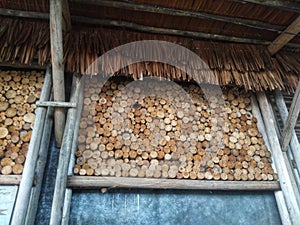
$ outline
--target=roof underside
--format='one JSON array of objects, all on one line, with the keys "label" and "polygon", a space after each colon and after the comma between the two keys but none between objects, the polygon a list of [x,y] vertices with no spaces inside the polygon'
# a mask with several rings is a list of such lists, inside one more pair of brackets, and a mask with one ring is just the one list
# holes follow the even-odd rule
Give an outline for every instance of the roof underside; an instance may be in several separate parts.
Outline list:
[{"label": "roof underside", "polygon": [[[148,75],[180,80],[194,80],[219,84],[242,86],[246,89],[257,91],[277,88],[289,91],[294,91],[297,85],[300,68],[299,50],[300,40],[298,34],[290,41],[288,45],[272,58],[267,49],[268,45],[278,37],[300,14],[300,3],[296,1],[265,1],[278,3],[275,5],[262,5],[267,3],[254,4],[255,1],[211,0],[162,1],[154,0],[116,1],[93,0],[69,0],[69,5],[72,28],[64,34],[65,69],[70,72],[80,72],[84,74],[95,74],[101,69],[107,72],[117,64],[119,59],[111,58],[108,65],[100,68],[95,66],[89,67],[92,62],[105,52],[123,44],[140,40],[162,40],[179,44],[195,52],[205,63],[213,73],[214,78],[212,82],[203,69],[197,68],[197,73],[188,75],[178,68],[160,63],[147,62],[135,64],[118,71],[113,71],[113,74],[129,74],[136,78],[146,71]],[[28,64],[36,60],[41,64],[46,64],[50,59],[49,10],[49,0],[33,1],[1,0],[0,8],[13,10],[11,14],[1,12],[2,17],[0,23],[0,62],[19,62]]]}]

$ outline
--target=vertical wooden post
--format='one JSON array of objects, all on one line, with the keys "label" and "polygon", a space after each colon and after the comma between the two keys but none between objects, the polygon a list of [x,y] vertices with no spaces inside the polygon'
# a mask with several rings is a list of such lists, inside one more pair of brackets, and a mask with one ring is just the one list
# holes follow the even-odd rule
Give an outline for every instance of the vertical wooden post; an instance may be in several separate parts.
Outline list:
[{"label": "vertical wooden post", "polygon": [[281,187],[290,216],[292,224],[299,224],[300,213],[299,206],[296,199],[297,199],[296,195],[300,195],[299,194],[298,190],[294,190],[290,176],[288,171],[287,166],[284,160],[283,152],[281,150],[279,141],[276,133],[275,126],[275,122],[273,118],[271,110],[272,110],[267,98],[264,92],[259,92],[257,96],[259,104],[262,114],[266,130],[266,134],[267,134],[271,150],[274,156],[274,162],[278,171],[278,174]]},{"label": "vertical wooden post", "polygon": [[[63,24],[62,11],[62,0],[50,0],[50,31],[51,51],[52,73],[53,79],[53,83],[54,101],[59,101],[64,102],[65,100],[64,71],[63,52],[63,45],[62,28]],[[56,146],[60,147],[61,145],[65,123],[65,108],[54,108],[54,127]]]},{"label": "vertical wooden post", "polygon": [[[24,224],[29,202],[33,183],[35,174],[35,169],[39,151],[44,124],[47,109],[43,107],[38,107],[36,110],[36,116],[34,124],[34,128],[32,134],[28,151],[21,180],[13,214],[11,222],[11,225],[22,225]],[[40,101],[45,101],[49,100],[51,87],[51,72],[48,67],[45,77],[43,88],[40,99]]]},{"label": "vertical wooden post", "polygon": [[[84,94],[83,93],[84,83],[83,81],[86,80],[82,78],[82,81],[80,84],[79,89],[78,99],[77,110],[76,121],[75,125],[73,138],[72,145],[70,161],[68,170],[68,174],[69,176],[73,175],[73,167],[75,163],[75,153],[77,149],[78,144],[77,139],[79,130],[79,126],[81,118],[81,113],[82,111]],[[62,221],[61,225],[67,225],[69,224],[69,220],[71,203],[72,194],[72,190],[71,188],[67,188],[66,190],[64,203],[63,208],[63,214]]]},{"label": "vertical wooden post", "polygon": [[297,90],[296,91],[293,98],[292,102],[287,119],[286,119],[284,127],[282,133],[281,144],[283,152],[284,151],[286,151],[290,142],[292,134],[292,130],[293,131],[296,124],[297,120],[300,110],[300,82],[298,82]]},{"label": "vertical wooden post", "polygon": [[[276,104],[279,111],[280,117],[284,124],[287,119],[288,115],[288,111],[283,97],[281,92],[279,90],[275,90],[274,95]],[[293,130],[290,144],[291,150],[293,154],[294,160],[296,164],[298,172],[299,174],[300,172],[300,150],[299,152],[300,147],[298,139],[295,131]]]},{"label": "vertical wooden post", "polygon": [[[53,199],[51,213],[50,221],[50,225],[60,225],[62,220],[63,208],[65,196],[67,180],[68,169],[71,152],[72,143],[74,132],[74,126],[76,121],[77,109],[75,108],[69,108],[68,113],[67,120],[59,158],[58,166],[57,170],[55,186]],[[79,78],[74,76],[73,81],[70,102],[77,102],[79,91]]]},{"label": "vertical wooden post", "polygon": [[[281,219],[283,225],[289,225],[293,224],[291,222],[289,213],[287,208],[282,190],[280,190],[274,192],[275,197],[278,209]],[[265,126],[258,103],[255,96],[253,94],[251,97],[252,106],[252,110],[253,114],[257,119],[257,125],[258,129],[262,134],[265,141],[267,147],[270,149],[270,144],[267,137],[266,132]],[[274,159],[272,165],[274,168],[275,172],[277,172],[277,169],[275,165],[274,164]],[[274,154],[273,157],[271,158],[274,158]]]}]

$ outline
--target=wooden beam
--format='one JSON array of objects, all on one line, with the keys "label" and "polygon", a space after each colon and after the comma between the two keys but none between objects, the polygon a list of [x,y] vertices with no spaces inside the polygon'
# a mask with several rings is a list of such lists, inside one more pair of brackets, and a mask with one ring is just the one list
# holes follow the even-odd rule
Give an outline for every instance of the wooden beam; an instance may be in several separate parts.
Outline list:
[{"label": "wooden beam", "polygon": [[290,108],[288,116],[285,122],[285,124],[282,133],[281,142],[282,150],[285,151],[286,151],[290,142],[292,135],[292,133],[294,130],[300,110],[300,82],[298,82],[298,85]]},{"label": "wooden beam", "polygon": [[142,25],[124,21],[105,19],[96,19],[78,16],[73,16],[74,21],[82,23],[92,24],[99,25],[107,27],[111,27],[126,28],[134,30],[148,33],[161,34],[170,35],[181,36],[200,39],[206,39],[224,41],[241,43],[256,44],[261,44],[266,45],[271,43],[267,41],[259,40],[229,36],[214,34],[210,33],[196,32],[184,30],[172,29],[147,26]]},{"label": "wooden beam", "polygon": [[30,69],[45,70],[47,67],[47,65],[40,65],[36,63],[32,64],[26,64],[16,63],[0,62],[0,66],[3,67],[15,68],[20,69]]},{"label": "wooden beam", "polygon": [[279,180],[282,191],[284,195],[285,201],[293,224],[299,224],[300,213],[299,206],[297,202],[297,195],[299,195],[299,189],[295,190],[293,187],[291,178],[286,163],[284,159],[283,153],[281,150],[280,145],[275,128],[275,122],[273,118],[271,106],[264,92],[258,92],[257,96],[259,104],[262,114],[268,138],[272,153],[274,155],[273,159],[278,172]]},{"label": "wooden beam", "polygon": [[[262,133],[263,137],[263,138],[268,149],[271,149],[269,141],[267,136],[266,131],[265,125],[259,107],[256,97],[253,93],[251,96],[251,98],[252,112],[255,117],[257,120],[257,124],[258,130]],[[274,194],[276,201],[277,206],[281,219],[283,225],[292,225],[289,213],[287,207],[284,197],[283,191],[281,190],[276,190],[278,191],[274,191]],[[272,155],[272,167],[277,174],[277,169],[273,159],[275,155]]]},{"label": "wooden beam", "polygon": [[42,101],[37,101],[36,104],[37,106],[46,107],[59,107],[72,108],[76,108],[77,106],[77,104],[76,103],[68,102],[58,102],[48,101],[40,102]]},{"label": "wooden beam", "polygon": [[22,177],[22,175],[1,175],[0,178],[0,185],[19,185]]},{"label": "wooden beam", "polygon": [[290,41],[300,32],[300,16],[298,16],[298,18],[294,21],[285,29],[284,33],[278,36],[268,47],[268,49],[271,55],[273,55],[275,54]]},{"label": "wooden beam", "polygon": [[[81,79],[79,90],[78,99],[78,105],[75,125],[74,128],[74,133],[72,143],[71,155],[69,163],[68,171],[68,175],[73,175],[73,169],[75,162],[75,154],[77,150],[78,144],[78,135],[80,126],[82,107],[83,109],[84,91],[84,85],[85,81],[87,78],[87,76],[83,76],[85,77]],[[68,225],[69,223],[71,205],[72,193],[73,193],[72,189],[68,188],[66,190],[63,208],[63,214],[62,221],[61,225]]]},{"label": "wooden beam", "polygon": [[34,187],[32,189],[31,194],[30,201],[27,208],[27,213],[25,223],[25,225],[31,225],[35,223],[35,220],[38,208],[40,195],[42,189],[42,185],[43,181],[45,168],[46,166],[50,140],[52,132],[53,118],[53,108],[48,108],[47,111],[45,119],[45,123],[42,135],[41,144],[39,150],[38,160],[37,163],[35,171],[36,182]]},{"label": "wooden beam", "polygon": [[[67,181],[68,166],[69,164],[71,153],[72,144],[74,133],[74,127],[76,122],[77,108],[70,108],[68,111],[67,121],[66,124],[60,153],[59,158],[57,169],[55,185],[51,210],[50,225],[60,225],[62,220],[63,210]],[[79,91],[79,81],[78,77],[73,77],[73,81],[72,86],[70,102],[77,102]]]},{"label": "wooden beam", "polygon": [[[45,118],[47,109],[39,106],[36,110],[36,115],[34,124],[34,128],[32,134],[26,159],[22,176],[22,180],[21,180],[14,210],[12,218],[11,225],[24,225],[25,221],[27,210],[30,199],[33,183],[34,185],[35,173],[35,169],[38,158],[39,150],[41,143],[41,141]],[[49,100],[52,85],[51,80],[51,73],[48,67],[45,77],[43,87],[41,94],[40,100],[43,101]]]},{"label": "wooden beam", "polygon": [[244,3],[249,3],[261,5],[282,10],[294,12],[300,12],[300,3],[296,1],[280,0],[230,0],[232,1]]},{"label": "wooden beam", "polygon": [[[51,51],[52,73],[53,81],[54,101],[58,101],[63,102],[65,101],[65,95],[64,72],[63,49],[62,27],[63,25],[62,12],[62,0],[50,0],[50,37]],[[57,147],[60,147],[62,142],[63,134],[65,123],[65,108],[54,108],[54,123],[55,143]]]},{"label": "wooden beam", "polygon": [[[279,114],[283,123],[285,123],[288,117],[288,110],[285,103],[282,93],[278,90],[275,90],[274,95],[276,104],[279,111]],[[291,149],[294,159],[298,171],[300,174],[300,150],[299,152],[300,147],[299,143],[295,130],[293,130],[290,144]]]},{"label": "wooden beam", "polygon": [[[171,29],[155,27],[147,26],[142,25],[124,21],[105,19],[98,19],[86,17],[76,16],[71,16],[71,21],[79,23],[92,24],[99,25],[107,27],[111,27],[126,28],[138,31],[143,32],[158,34],[172,35],[185,37],[199,39],[205,39],[232,42],[250,44],[255,44],[268,45],[272,42],[262,40],[245,38],[235,37],[231,36],[221,35],[210,33],[197,32],[182,30]],[[14,11],[14,15],[21,18],[25,18],[36,19],[36,12],[26,12],[14,10],[9,11]],[[293,48],[300,48],[300,44],[288,43],[287,46]],[[37,16],[47,20],[49,13],[43,13],[46,15],[41,16],[39,12]],[[1,11],[0,8],[0,15],[6,15],[5,10]]]},{"label": "wooden beam", "polygon": [[118,177],[103,177],[81,176],[69,176],[68,179],[68,187],[72,188],[93,189],[99,189],[103,187],[112,188],[139,188],[162,189],[179,189],[202,190],[222,190],[226,191],[233,190],[279,190],[280,188],[278,181],[222,181],[192,180],[166,179],[144,178]]},{"label": "wooden beam", "polygon": [[206,19],[219,21],[238,25],[245,26],[257,29],[273,31],[279,33],[285,28],[283,26],[273,25],[260,21],[241,18],[232,17],[200,12],[187,11],[173,8],[168,8],[160,6],[147,4],[143,4],[131,2],[123,2],[111,0],[71,0],[71,2],[77,3],[81,3],[93,5],[109,7],[128,10],[140,12],[145,12],[156,13],[166,15],[191,17],[201,19]]}]

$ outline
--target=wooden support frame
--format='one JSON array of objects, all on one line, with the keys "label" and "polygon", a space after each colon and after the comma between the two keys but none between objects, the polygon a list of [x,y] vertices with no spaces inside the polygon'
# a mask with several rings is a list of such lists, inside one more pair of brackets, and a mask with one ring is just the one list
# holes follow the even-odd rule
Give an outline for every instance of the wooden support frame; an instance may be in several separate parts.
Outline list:
[{"label": "wooden support frame", "polygon": [[237,18],[228,16],[223,16],[207,13],[200,12],[188,11],[172,8],[168,8],[160,6],[158,8],[156,5],[136,3],[132,2],[123,2],[111,0],[71,0],[71,2],[77,3],[81,3],[100,6],[110,7],[115,8],[135,11],[142,12],[147,12],[173,16],[180,16],[204,19],[214,20],[249,27],[263,30],[267,30],[281,33],[284,27],[270,24],[260,21],[241,18]]},{"label": "wooden support frame", "polygon": [[[92,24],[104,26],[124,28],[132,29],[137,31],[146,32],[157,34],[173,35],[193,38],[200,39],[207,39],[212,40],[227,41],[239,43],[252,44],[257,44],[268,45],[273,42],[263,40],[243,38],[229,36],[223,35],[219,35],[211,33],[196,32],[183,30],[170,29],[155,27],[146,26],[129,22],[116,20],[104,19],[98,19],[86,17],[76,16],[71,16],[71,20],[74,22],[78,22],[88,24]],[[13,15],[14,16],[22,18],[29,18],[33,19],[37,18],[48,19],[50,14],[44,13],[28,12],[15,10],[8,10],[11,12],[7,14],[6,10],[0,10],[0,15],[9,16]],[[300,44],[289,43],[285,46],[296,48],[300,48]]]},{"label": "wooden support frame", "polygon": [[22,175],[1,175],[0,178],[0,185],[19,185],[21,181],[22,177]]},{"label": "wooden support frame", "polygon": [[[28,206],[30,200],[31,192],[35,177],[35,169],[38,158],[39,150],[41,143],[42,134],[44,126],[44,122],[46,114],[47,108],[37,107],[36,112],[35,125],[32,134],[26,159],[22,176],[17,197],[13,214],[11,221],[11,225],[24,225]],[[45,77],[40,99],[41,101],[45,101],[49,99],[50,95],[50,91],[52,86],[51,77],[51,71],[48,66]]]},{"label": "wooden support frame", "polygon": [[[62,220],[64,202],[67,183],[67,176],[69,165],[70,158],[71,154],[71,145],[74,133],[74,125],[76,121],[77,109],[75,108],[70,108],[68,111],[67,121],[66,123],[59,159],[56,178],[55,187],[52,205],[50,221],[50,225],[60,225]],[[80,80],[78,76],[74,76],[73,81],[70,102],[77,102],[79,92]]]},{"label": "wooden support frame", "polygon": [[[79,131],[79,127],[81,116],[82,109],[83,105],[83,87],[85,79],[81,79],[81,82],[79,88],[78,100],[78,104],[75,127],[74,129],[74,133],[72,143],[71,155],[69,165],[68,172],[68,176],[71,176],[73,173],[73,167],[75,163],[75,153],[77,149],[78,146],[77,139]],[[71,204],[72,190],[71,188],[67,188],[66,190],[63,208],[63,210],[62,225],[67,225],[69,224],[69,220]]]},{"label": "wooden support frame", "polygon": [[299,192],[293,188],[292,182],[287,167],[286,163],[284,159],[283,153],[281,150],[279,140],[278,140],[275,128],[275,124],[272,113],[272,109],[264,91],[257,94],[258,102],[261,110],[266,130],[266,132],[272,152],[274,156],[274,162],[277,169],[280,183],[281,187],[287,207],[290,217],[292,224],[299,224],[300,213],[299,206],[296,199],[297,199],[296,195],[299,195]]},{"label": "wooden support frame", "polygon": [[114,177],[70,176],[68,179],[68,187],[76,189],[76,188],[91,189],[99,189],[103,187],[112,188],[139,188],[162,189],[177,189],[200,190],[222,190],[226,191],[233,190],[279,190],[281,185],[276,181],[216,181],[206,180],[170,179],[141,178],[123,177]]},{"label": "wooden support frame", "polygon": [[265,6],[273,8],[277,8],[281,10],[296,12],[300,12],[300,5],[299,3],[295,1],[281,0],[230,0],[232,1],[244,3],[251,3]]},{"label": "wooden support frame", "polygon": [[36,182],[34,187],[32,188],[31,195],[26,217],[25,225],[31,225],[35,223],[35,220],[37,212],[40,195],[42,187],[44,173],[47,161],[50,140],[52,132],[53,120],[53,108],[48,108],[47,110],[43,132],[41,141],[41,145],[39,151],[38,159],[35,172],[36,176]]},{"label": "wooden support frame", "polygon": [[298,16],[298,18],[294,21],[285,29],[284,33],[278,36],[268,47],[268,49],[271,55],[274,55],[290,41],[300,32],[300,16]]},{"label": "wooden support frame", "polygon": [[298,82],[298,85],[291,104],[287,119],[286,119],[284,127],[282,133],[281,142],[282,150],[285,151],[286,151],[290,142],[292,135],[292,133],[294,130],[300,110],[300,82]]},{"label": "wooden support frame", "polygon": [[[279,191],[274,191],[274,195],[276,200],[278,209],[281,219],[283,225],[291,225],[292,223],[290,219],[290,216],[287,207],[282,190],[277,190]],[[270,149],[270,146],[267,135],[266,136],[266,131],[264,123],[258,103],[256,98],[254,94],[253,93],[251,97],[252,107],[252,111],[257,120],[257,126],[259,130],[262,134],[265,141],[267,147]],[[274,161],[273,159],[272,167],[274,168],[275,172],[277,172],[276,165],[274,165]]]},{"label": "wooden support frame", "polygon": [[68,102],[58,102],[48,101],[40,102],[42,101],[37,101],[36,104],[37,106],[44,107],[59,107],[72,108],[76,108],[77,106],[77,104],[76,103]]},{"label": "wooden support frame", "polygon": [[[63,48],[62,25],[63,27],[62,4],[62,0],[50,0],[50,37],[51,51],[52,71],[53,81],[54,101],[58,101],[63,102],[65,101],[65,95],[64,72]],[[54,113],[54,129],[56,146],[60,147],[62,142],[63,134],[65,123],[65,108],[55,108]]]},{"label": "wooden support frame", "polygon": [[[295,131],[293,129],[291,139],[290,146],[298,172],[300,175],[300,153],[299,148],[300,150],[300,145]],[[279,90],[275,90],[274,93],[275,101],[282,121],[285,122],[287,119],[288,115],[288,111],[282,94]]]}]

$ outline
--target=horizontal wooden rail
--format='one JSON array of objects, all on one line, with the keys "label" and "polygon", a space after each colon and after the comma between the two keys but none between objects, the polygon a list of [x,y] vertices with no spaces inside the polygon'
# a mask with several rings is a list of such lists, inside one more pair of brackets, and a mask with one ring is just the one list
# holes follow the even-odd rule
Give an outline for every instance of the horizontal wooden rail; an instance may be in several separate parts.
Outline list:
[{"label": "horizontal wooden rail", "polygon": [[0,175],[0,185],[19,185],[22,177],[22,175]]},{"label": "horizontal wooden rail", "polygon": [[76,108],[77,106],[77,104],[73,102],[62,102],[46,101],[42,101],[44,102],[37,101],[36,104],[37,106],[42,107],[61,107],[72,108]]},{"label": "horizontal wooden rail", "polygon": [[227,191],[232,190],[279,190],[280,188],[279,182],[275,181],[222,181],[200,180],[189,180],[167,179],[143,178],[117,177],[103,177],[73,176],[69,176],[68,179],[68,187],[75,189],[98,189],[103,187],[112,188],[139,188],[162,189],[180,189],[203,190],[223,190]]}]

